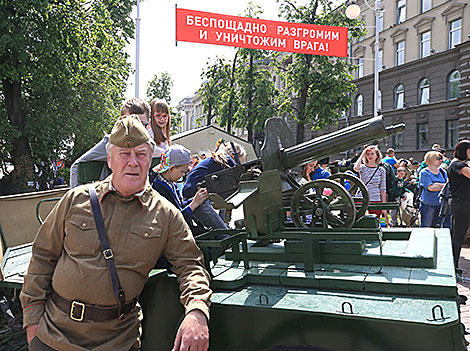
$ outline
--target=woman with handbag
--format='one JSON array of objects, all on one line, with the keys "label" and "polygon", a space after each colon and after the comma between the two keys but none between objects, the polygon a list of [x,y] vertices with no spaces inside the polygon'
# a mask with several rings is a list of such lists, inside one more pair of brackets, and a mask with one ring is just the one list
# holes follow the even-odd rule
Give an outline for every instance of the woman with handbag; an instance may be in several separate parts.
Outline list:
[{"label": "woman with handbag", "polygon": [[[379,166],[382,160],[381,154],[377,146],[373,145],[365,147],[365,148],[360,156],[357,160],[354,166],[354,170],[359,173],[360,178],[364,183],[367,188],[371,202],[387,202],[386,181],[386,172],[384,168]],[[386,223],[388,226],[388,218],[387,211],[379,210],[369,210],[369,214],[376,214],[379,219],[383,214]]]},{"label": "woman with handbag", "polygon": [[458,269],[458,264],[461,248],[467,231],[470,225],[469,204],[470,206],[470,168],[466,162],[470,159],[470,140],[463,140],[457,144],[454,153],[454,159],[450,165],[448,171],[450,186],[450,207],[452,215],[452,241],[454,262],[457,272],[461,274]]},{"label": "woman with handbag", "polygon": [[[443,156],[437,151],[430,151],[426,153],[424,160],[427,165],[427,168],[423,169],[420,174],[419,186],[421,190],[419,210],[421,214],[421,227],[440,227],[441,222],[439,218],[440,203],[438,195],[445,185],[447,181],[447,173],[441,168],[440,168],[443,161]],[[444,220],[442,227],[450,228],[450,219],[448,215]]]}]

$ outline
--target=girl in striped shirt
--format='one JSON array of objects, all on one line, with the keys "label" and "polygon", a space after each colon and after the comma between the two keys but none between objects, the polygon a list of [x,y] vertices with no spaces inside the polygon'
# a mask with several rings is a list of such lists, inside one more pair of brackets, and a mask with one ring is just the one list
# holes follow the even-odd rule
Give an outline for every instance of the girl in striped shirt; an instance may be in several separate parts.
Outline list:
[{"label": "girl in striped shirt", "polygon": [[[387,197],[386,194],[386,172],[384,168],[379,166],[382,160],[381,153],[376,145],[366,146],[354,166],[354,170],[359,172],[360,178],[367,187],[370,199],[370,202],[386,202]],[[383,215],[388,226],[388,218],[387,211],[383,210],[369,210],[369,214],[376,214],[379,219],[381,215]]]}]

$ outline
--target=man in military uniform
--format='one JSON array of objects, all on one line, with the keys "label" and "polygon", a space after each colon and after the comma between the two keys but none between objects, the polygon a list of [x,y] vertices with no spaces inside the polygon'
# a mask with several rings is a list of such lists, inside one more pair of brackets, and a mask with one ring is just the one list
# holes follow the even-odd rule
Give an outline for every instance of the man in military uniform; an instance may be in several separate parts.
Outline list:
[{"label": "man in military uniform", "polygon": [[152,189],[147,179],[154,144],[138,117],[133,115],[121,118],[113,128],[107,148],[109,165],[113,172],[110,177],[93,185],[96,190],[118,277],[126,298],[125,302],[120,302],[113,289],[112,274],[107,266],[107,255],[100,242],[90,201],[89,191],[86,185],[70,190],[58,203],[39,230],[32,249],[32,257],[20,297],[23,306],[24,322],[31,350],[58,350],[62,351],[105,350],[127,351],[138,349],[140,344],[140,307],[136,301],[152,268],[159,257],[164,254],[173,267],[173,272],[177,275],[181,293],[180,299],[185,308],[185,316],[177,334],[174,347],[175,351],[200,351],[208,349],[208,327],[210,290],[208,275],[203,265],[203,258],[179,210]]}]

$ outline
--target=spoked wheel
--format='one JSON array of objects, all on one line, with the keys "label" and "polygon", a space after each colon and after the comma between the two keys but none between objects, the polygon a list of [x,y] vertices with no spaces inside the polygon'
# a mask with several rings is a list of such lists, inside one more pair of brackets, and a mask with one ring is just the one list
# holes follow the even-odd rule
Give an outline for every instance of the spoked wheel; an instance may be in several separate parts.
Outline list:
[{"label": "spoked wheel", "polygon": [[298,227],[312,227],[319,226],[319,222],[324,227],[328,226],[339,228],[350,228],[355,223],[356,215],[356,209],[353,199],[348,191],[340,184],[331,180],[325,179],[308,182],[295,191],[291,203],[291,215],[295,225]]},{"label": "spoked wheel", "polygon": [[[370,201],[369,194],[365,185],[358,177],[345,173],[338,173],[329,176],[328,179],[332,180],[340,184],[348,190],[352,197],[354,201],[356,208],[356,221],[362,218],[365,214],[367,210]],[[359,191],[360,191],[361,196],[358,195]]]}]

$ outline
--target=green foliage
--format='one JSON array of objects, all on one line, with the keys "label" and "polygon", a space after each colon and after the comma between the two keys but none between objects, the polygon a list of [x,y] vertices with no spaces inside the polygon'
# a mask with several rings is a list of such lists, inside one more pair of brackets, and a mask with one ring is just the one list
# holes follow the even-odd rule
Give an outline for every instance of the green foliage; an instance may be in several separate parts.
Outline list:
[{"label": "green foliage", "polygon": [[[270,52],[265,50],[245,49],[238,49],[239,61],[237,65],[237,97],[240,104],[235,116],[234,126],[248,129],[248,140],[253,143],[253,132],[263,131],[265,120],[276,115],[276,100],[278,93],[274,86],[272,74],[268,69],[271,58]],[[257,17],[263,13],[261,7],[250,2],[247,7],[245,15],[249,17]]]},{"label": "green foliage", "polygon": [[[217,116],[217,121],[221,127],[226,127],[229,133],[233,127],[248,129],[248,140],[253,142],[253,131],[263,131],[265,119],[275,115],[275,99],[278,94],[274,87],[271,72],[267,69],[270,58],[269,53],[263,50],[243,49],[238,48],[233,60],[228,62],[221,58],[209,61],[202,75],[205,81],[199,91],[206,116]],[[254,17],[260,15],[262,12],[260,7],[249,2],[245,16]]]},{"label": "green foliage", "polygon": [[197,93],[202,99],[203,110],[207,125],[211,125],[213,117],[219,115],[219,109],[222,104],[221,99],[227,86],[227,78],[226,63],[224,59],[216,56],[215,58],[206,62],[206,66],[201,74],[201,76],[204,80],[200,88]]},{"label": "green foliage", "polygon": [[238,52],[237,50],[232,61],[224,63],[225,65],[218,67],[224,71],[219,76],[222,80],[221,89],[219,94],[216,98],[216,102],[218,114],[217,121],[222,128],[226,128],[227,132],[231,133],[234,120],[234,116],[239,106],[239,102],[237,94],[237,76]]},{"label": "green foliage", "polygon": [[66,156],[68,164],[102,138],[103,131],[108,131],[117,117],[130,67],[124,49],[126,44],[133,35],[134,26],[130,14],[134,2],[130,0],[116,2],[109,0],[80,0],[58,1],[34,0],[0,0],[0,80],[2,84],[0,95],[0,153],[2,162],[13,162],[16,166],[17,158],[23,156],[36,163],[41,160],[48,165],[50,160]]},{"label": "green foliage", "polygon": [[170,106],[171,124],[170,129],[170,133],[171,135],[179,133],[179,127],[183,126],[182,125],[182,117],[180,113],[175,109],[171,107]]},{"label": "green foliage", "polygon": [[175,83],[168,72],[164,72],[159,76],[157,73],[154,77],[148,84],[146,95],[149,102],[155,98],[162,99],[169,104],[171,103],[171,89]]},{"label": "green foliage", "polygon": [[240,63],[237,69],[238,101],[242,102],[236,112],[234,126],[248,128],[249,136],[248,138],[251,143],[253,139],[252,133],[255,131],[262,131],[264,128],[264,124],[267,119],[276,115],[276,98],[279,92],[275,89],[272,77],[272,73],[267,69],[270,58],[267,51],[248,49],[239,49]]},{"label": "green foliage", "polygon": [[[292,115],[298,124],[297,142],[303,142],[303,127],[307,124],[313,124],[313,129],[320,129],[334,122],[339,118],[342,111],[346,111],[351,103],[350,94],[357,89],[351,81],[353,77],[350,73],[357,67],[345,59],[294,53],[287,56],[278,55],[273,62],[277,72],[285,82],[285,88],[282,92],[281,97],[280,112]],[[349,27],[350,38],[357,38],[365,33],[361,27],[361,21],[348,19],[345,15],[345,6],[334,9],[331,0],[312,0],[304,5],[296,5],[296,1],[278,0],[280,4],[280,13],[287,21],[292,22],[336,26],[345,26]]]}]

